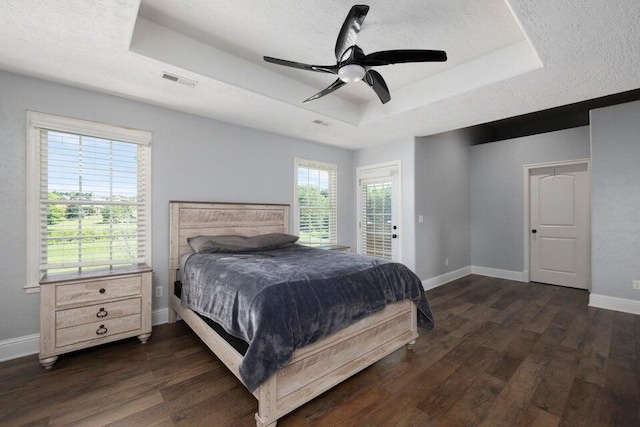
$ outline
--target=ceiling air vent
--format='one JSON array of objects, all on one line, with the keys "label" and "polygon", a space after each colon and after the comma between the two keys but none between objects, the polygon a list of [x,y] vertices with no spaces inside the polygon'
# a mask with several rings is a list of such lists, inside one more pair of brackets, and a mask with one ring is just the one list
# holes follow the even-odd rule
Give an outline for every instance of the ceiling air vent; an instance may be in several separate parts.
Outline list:
[{"label": "ceiling air vent", "polygon": [[330,123],[319,119],[315,119],[314,121],[313,119],[313,123],[323,126],[330,126]]},{"label": "ceiling air vent", "polygon": [[192,87],[197,86],[198,82],[193,80],[182,77],[172,74],[165,72],[162,73],[162,78],[168,80],[182,84]]}]

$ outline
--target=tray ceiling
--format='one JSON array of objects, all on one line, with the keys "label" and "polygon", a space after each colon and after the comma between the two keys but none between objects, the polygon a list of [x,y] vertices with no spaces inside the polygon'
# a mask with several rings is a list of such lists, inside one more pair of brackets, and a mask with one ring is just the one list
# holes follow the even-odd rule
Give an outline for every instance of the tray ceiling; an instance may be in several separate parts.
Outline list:
[{"label": "tray ceiling", "polygon": [[[638,48],[640,3],[636,1],[533,2],[525,0],[369,1],[371,8],[357,42],[367,52],[390,49],[440,49],[448,52],[448,63],[402,64],[377,68],[390,88],[392,101],[382,106],[370,89],[362,83],[351,84],[317,101],[302,105],[302,100],[333,82],[333,76],[280,67],[262,61],[263,55],[309,63],[334,63],[333,50],[337,33],[351,4],[336,0],[261,1],[155,0],[106,2],[79,0],[44,1],[30,0],[6,0],[0,3],[0,16],[4,16],[0,32],[0,69],[76,86],[267,131],[353,149],[469,126],[640,87]],[[164,71],[198,82],[194,87],[161,79]],[[318,126],[313,120],[328,122],[330,126]]]}]

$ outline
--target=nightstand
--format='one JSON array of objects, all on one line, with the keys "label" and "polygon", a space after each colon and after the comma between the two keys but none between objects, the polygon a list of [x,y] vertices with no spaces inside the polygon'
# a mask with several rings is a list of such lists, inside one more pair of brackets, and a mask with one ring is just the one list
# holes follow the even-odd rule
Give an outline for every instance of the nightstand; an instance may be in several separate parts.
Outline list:
[{"label": "nightstand", "polygon": [[109,270],[108,272],[89,272],[64,276],[63,275],[45,276],[40,283],[40,363],[47,369],[53,365],[61,354],[130,337],[137,336],[142,343],[146,343],[151,334],[151,280],[152,272],[148,265],[130,268]]}]

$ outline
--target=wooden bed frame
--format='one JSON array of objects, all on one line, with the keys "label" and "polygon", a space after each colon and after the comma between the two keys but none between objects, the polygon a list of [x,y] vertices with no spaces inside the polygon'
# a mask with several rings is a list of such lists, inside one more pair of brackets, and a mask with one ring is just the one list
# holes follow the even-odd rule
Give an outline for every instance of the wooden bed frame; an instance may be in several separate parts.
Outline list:
[{"label": "wooden bed frame", "polygon": [[[295,351],[289,364],[278,371],[252,393],[258,400],[258,411],[255,416],[258,427],[274,427],[278,419],[339,383],[405,345],[411,348],[417,337],[417,311],[413,302],[406,300],[388,306],[384,309],[318,342]],[[174,283],[178,277],[180,255],[191,251],[186,238],[201,235],[218,235],[235,234],[248,236],[275,232],[288,233],[289,205],[261,204],[244,204],[170,201],[169,322],[174,323],[177,315],[184,320],[235,376],[240,379],[239,366],[243,357],[211,328],[194,312],[181,306],[179,298],[174,295]]]}]

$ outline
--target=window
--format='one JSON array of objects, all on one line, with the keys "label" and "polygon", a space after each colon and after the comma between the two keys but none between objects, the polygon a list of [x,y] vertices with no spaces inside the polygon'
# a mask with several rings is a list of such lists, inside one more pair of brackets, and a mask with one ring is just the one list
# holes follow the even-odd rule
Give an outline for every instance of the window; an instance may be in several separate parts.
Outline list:
[{"label": "window", "polygon": [[39,113],[28,112],[28,207],[28,288],[35,287],[44,274],[75,272],[151,263],[150,236],[150,132],[136,130]]},{"label": "window", "polygon": [[300,238],[300,243],[312,245],[337,244],[337,166],[301,159],[296,159],[295,172],[295,232]]}]

